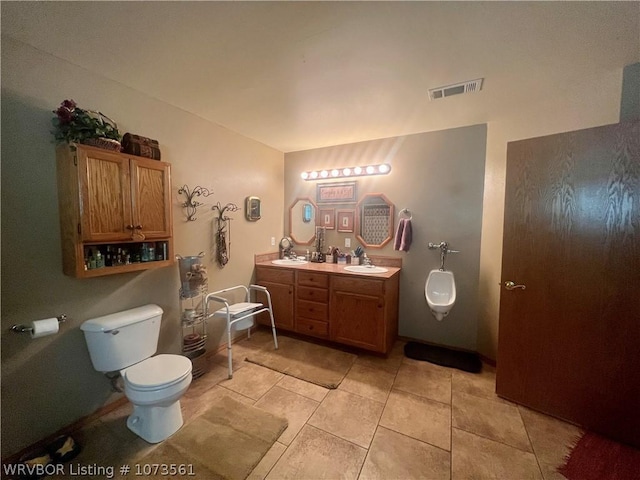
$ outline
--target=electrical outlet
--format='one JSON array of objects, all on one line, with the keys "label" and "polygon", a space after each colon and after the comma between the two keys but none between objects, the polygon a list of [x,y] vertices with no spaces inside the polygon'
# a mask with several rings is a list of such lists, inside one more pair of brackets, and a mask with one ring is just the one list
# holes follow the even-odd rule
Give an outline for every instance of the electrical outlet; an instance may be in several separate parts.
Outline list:
[{"label": "electrical outlet", "polygon": [[276,237],[271,237],[271,245],[274,246],[275,246],[276,239],[274,238]]},{"label": "electrical outlet", "polygon": [[351,239],[349,238],[345,238],[345,247],[347,247],[347,248],[351,246]]}]

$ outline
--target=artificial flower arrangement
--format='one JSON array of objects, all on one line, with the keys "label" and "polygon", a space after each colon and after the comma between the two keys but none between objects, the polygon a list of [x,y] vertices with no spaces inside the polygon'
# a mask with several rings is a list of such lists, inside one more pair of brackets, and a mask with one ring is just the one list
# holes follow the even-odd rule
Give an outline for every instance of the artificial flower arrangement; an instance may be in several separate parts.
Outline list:
[{"label": "artificial flower arrangement", "polygon": [[64,100],[56,111],[54,109],[55,117],[51,120],[55,128],[53,132],[57,143],[72,142],[88,144],[105,147],[115,150],[119,150],[121,136],[115,123],[103,114],[99,112],[79,108],[73,100]]}]

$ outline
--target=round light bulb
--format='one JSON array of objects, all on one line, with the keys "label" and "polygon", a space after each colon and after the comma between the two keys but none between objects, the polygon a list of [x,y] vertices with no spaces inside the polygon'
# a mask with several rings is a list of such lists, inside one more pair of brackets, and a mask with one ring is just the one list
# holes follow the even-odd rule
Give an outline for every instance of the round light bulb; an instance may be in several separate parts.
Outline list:
[{"label": "round light bulb", "polygon": [[331,172],[332,177],[338,177],[340,173],[339,170],[335,169],[334,168]]},{"label": "round light bulb", "polygon": [[360,175],[362,172],[362,168],[358,166],[354,168],[354,174],[356,175]]},{"label": "round light bulb", "polygon": [[307,172],[302,172],[301,175],[300,175],[302,179],[307,180],[305,179],[309,178],[309,173]]},{"label": "round light bulb", "polygon": [[318,176],[318,172],[316,171],[312,171],[310,175],[312,179],[316,179]]},{"label": "round light bulb", "polygon": [[351,172],[351,169],[349,168],[344,168],[343,171],[343,175],[346,176],[350,176]]},{"label": "round light bulb", "polygon": [[378,168],[379,173],[384,174],[388,173],[390,170],[390,168],[388,164],[380,164]]},{"label": "round light bulb", "polygon": [[320,174],[321,177],[324,178],[328,177],[329,173],[327,170],[322,170]]},{"label": "round light bulb", "polygon": [[366,173],[369,174],[373,174],[374,172],[374,167],[372,166],[367,166],[366,169]]}]

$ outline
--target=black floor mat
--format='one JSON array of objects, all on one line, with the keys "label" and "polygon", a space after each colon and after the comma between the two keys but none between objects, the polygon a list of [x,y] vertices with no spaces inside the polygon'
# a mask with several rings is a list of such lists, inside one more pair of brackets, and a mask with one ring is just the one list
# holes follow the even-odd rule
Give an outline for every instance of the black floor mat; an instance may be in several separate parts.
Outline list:
[{"label": "black floor mat", "polygon": [[410,342],[405,345],[404,350],[406,356],[413,359],[425,361],[439,365],[454,368],[473,373],[479,373],[482,368],[482,363],[477,353],[473,353],[453,350],[443,347],[428,345],[414,342]]}]

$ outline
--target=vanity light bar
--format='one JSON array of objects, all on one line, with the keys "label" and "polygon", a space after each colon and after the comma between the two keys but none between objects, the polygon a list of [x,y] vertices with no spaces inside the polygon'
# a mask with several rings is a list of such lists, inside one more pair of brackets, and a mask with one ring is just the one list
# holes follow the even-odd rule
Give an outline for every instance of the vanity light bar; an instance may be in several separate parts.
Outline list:
[{"label": "vanity light bar", "polygon": [[301,172],[301,179],[308,181],[330,179],[343,178],[361,176],[384,175],[389,174],[391,170],[391,165],[384,163],[386,164],[379,164],[351,167],[345,167],[329,169],[307,171]]}]

